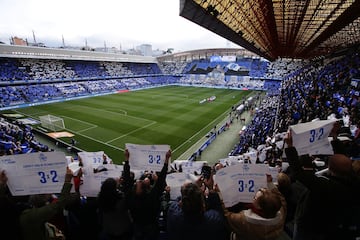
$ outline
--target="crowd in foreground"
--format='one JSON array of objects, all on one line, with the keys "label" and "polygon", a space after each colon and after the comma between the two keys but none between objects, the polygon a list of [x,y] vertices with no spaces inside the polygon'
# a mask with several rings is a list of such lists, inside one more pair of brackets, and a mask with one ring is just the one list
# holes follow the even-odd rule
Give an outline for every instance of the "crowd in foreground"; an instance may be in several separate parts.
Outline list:
[{"label": "crowd in foreground", "polygon": [[[223,200],[223,193],[214,182],[217,171],[225,166],[220,163],[214,164],[209,176],[201,175],[193,182],[184,182],[181,188],[181,195],[176,199],[170,199],[171,188],[165,183],[172,151],[167,152],[164,164],[161,171],[157,173],[146,172],[137,179],[130,168],[129,157],[131,153],[125,149],[125,160],[122,175],[117,178],[108,178],[102,184],[97,197],[89,198],[81,195],[81,170],[76,177],[68,168],[61,193],[18,197],[11,196],[7,187],[7,173],[2,170],[0,176],[0,193],[1,231],[2,239],[99,239],[103,240],[114,239],[215,239],[284,239],[284,237],[295,239],[355,239],[360,236],[360,189],[359,161],[350,160],[342,143],[337,137],[340,125],[336,122],[331,133],[334,153],[328,157],[328,170],[320,176],[315,174],[312,155],[299,155],[293,143],[290,133],[283,139],[286,144],[284,161],[290,163],[285,172],[280,170],[275,183],[270,175],[266,175],[267,187],[256,189],[252,203],[240,202],[230,207],[225,207]],[[77,192],[70,192],[73,187]]]}]

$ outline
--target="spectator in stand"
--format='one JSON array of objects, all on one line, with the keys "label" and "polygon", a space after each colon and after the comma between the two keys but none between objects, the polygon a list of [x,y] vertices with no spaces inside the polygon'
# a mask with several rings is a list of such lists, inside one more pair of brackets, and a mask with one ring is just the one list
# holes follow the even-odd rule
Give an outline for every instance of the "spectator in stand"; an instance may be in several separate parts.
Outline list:
[{"label": "spectator in stand", "polygon": [[357,161],[353,161],[352,166],[354,173],[358,175],[360,178],[360,161],[356,160]]},{"label": "spectator in stand", "polygon": [[[232,231],[232,239],[240,240],[247,239],[245,240],[278,239],[283,232],[286,216],[287,209],[286,202],[283,196],[272,182],[271,175],[267,175],[267,188],[262,188],[257,191],[251,204],[249,209],[243,210],[239,212],[232,212],[222,204],[225,216]],[[220,195],[221,194],[218,188],[217,189]]]},{"label": "spectator in stand", "polygon": [[137,180],[133,188],[129,189],[129,185],[132,181],[130,178],[130,171],[129,158],[130,154],[128,150],[125,150],[124,179],[125,185],[127,188],[129,199],[131,216],[133,217],[134,233],[134,240],[157,240],[160,232],[158,223],[160,210],[161,200],[160,200],[166,185],[165,181],[170,157],[171,157],[171,151],[169,150],[166,154],[164,165],[159,175],[155,174],[150,175],[152,179],[149,179],[149,175],[142,180]]},{"label": "spectator in stand", "polygon": [[359,178],[353,172],[351,159],[344,154],[338,153],[330,156],[328,163],[328,175],[317,177],[313,171],[308,171],[303,168],[295,147],[293,147],[291,134],[289,132],[284,140],[288,146],[285,150],[286,156],[294,172],[295,178],[305,186],[308,190],[303,196],[302,201],[298,202],[295,218],[294,235],[293,240],[304,239],[310,240],[313,239],[324,239],[328,240],[335,239],[353,239],[360,234],[359,232],[360,186]]},{"label": "spectator in stand", "polygon": [[113,178],[108,178],[102,184],[100,192],[98,196],[99,216],[99,222],[102,228],[102,232],[101,237],[102,240],[131,240],[133,227],[129,211],[128,203],[125,195],[119,188],[119,183]]},{"label": "spectator in stand", "polygon": [[0,208],[1,216],[0,225],[1,235],[1,239],[9,239],[16,240],[21,239],[20,228],[18,218],[20,214],[20,210],[18,208],[7,187],[7,177],[5,171],[0,169]]},{"label": "spectator in stand", "polygon": [[[64,184],[61,191],[59,198],[55,202],[49,203],[48,202],[50,196],[48,194],[34,195],[30,196],[29,201],[32,207],[32,208],[24,210],[21,214],[19,218],[22,235],[24,240],[35,240],[49,239],[50,230],[45,226],[49,226],[48,222],[57,214],[63,210],[66,205],[70,203],[73,199],[71,198],[70,191],[72,187],[72,183],[71,182],[73,175],[70,169],[67,169]],[[61,233],[57,232],[52,233],[62,235]]]},{"label": "spectator in stand", "polygon": [[[181,198],[177,201],[171,203],[168,210],[167,217],[167,227],[169,240],[184,240],[182,239],[193,240],[203,239],[212,240],[221,240],[227,238],[227,234],[225,222],[221,209],[221,205],[219,199],[218,194],[212,190],[207,194],[199,185],[201,185],[201,179],[196,183],[185,183],[181,188]],[[215,201],[205,201],[205,193],[208,200],[209,199],[215,199]],[[208,185],[209,189],[212,189],[212,186]],[[204,183],[207,182],[204,178]]]},{"label": "spectator in stand", "polygon": [[277,185],[278,189],[284,197],[286,201],[287,211],[284,230],[291,237],[292,237],[294,228],[294,224],[293,220],[295,215],[296,207],[298,200],[300,196],[300,193],[304,191],[305,187],[296,182],[292,182],[290,178],[286,173],[282,172],[280,172],[277,177]]}]

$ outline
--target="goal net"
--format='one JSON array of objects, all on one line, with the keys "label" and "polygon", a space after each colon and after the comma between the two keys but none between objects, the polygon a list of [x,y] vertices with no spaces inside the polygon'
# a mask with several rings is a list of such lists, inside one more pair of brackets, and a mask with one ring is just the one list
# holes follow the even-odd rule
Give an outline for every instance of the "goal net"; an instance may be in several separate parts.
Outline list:
[{"label": "goal net", "polygon": [[65,127],[64,122],[62,118],[51,115],[47,115],[43,116],[40,116],[40,118],[41,126],[45,128],[53,131],[57,131],[65,129]]}]

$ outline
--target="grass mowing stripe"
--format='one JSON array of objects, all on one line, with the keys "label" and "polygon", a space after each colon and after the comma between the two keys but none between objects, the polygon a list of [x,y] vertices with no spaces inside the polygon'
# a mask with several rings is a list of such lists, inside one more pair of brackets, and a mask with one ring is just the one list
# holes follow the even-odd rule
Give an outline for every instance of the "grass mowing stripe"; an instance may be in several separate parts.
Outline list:
[{"label": "grass mowing stripe", "polygon": [[[67,129],[67,128],[65,129],[71,131],[71,132],[79,135],[89,139],[96,142],[100,143],[104,145],[106,145],[112,148],[123,151],[125,150],[121,148],[119,148],[110,144],[105,143],[89,136],[83,134],[79,132],[71,130],[72,129]],[[32,117],[34,116],[32,115],[22,113],[24,115]]]},{"label": "grass mowing stripe", "polygon": [[[147,89],[118,94],[114,94],[68,101],[57,103],[42,105],[25,109],[23,111],[32,114],[38,112],[51,114],[57,116],[64,116],[79,120],[73,120],[63,117],[65,121],[69,121],[64,125],[74,130],[75,138],[79,143],[79,147],[87,151],[95,151],[104,150],[117,164],[123,160],[122,150],[125,143],[130,142],[140,144],[169,144],[175,151],[171,158],[175,159],[203,137],[217,124],[226,117],[226,113],[236,103],[244,100],[245,92],[228,89],[216,89],[196,87],[167,86],[158,88]],[[200,100],[208,98],[212,96],[217,96],[216,101],[199,104]],[[94,128],[89,125],[85,126],[80,121],[99,126]],[[63,140],[69,142],[65,137]]]},{"label": "grass mowing stripe", "polygon": [[[210,126],[214,126],[214,124],[218,122],[221,118],[221,120],[224,118],[228,111],[226,111],[220,115],[215,119],[211,122],[205,126],[197,133],[189,138],[187,141],[191,140],[195,135],[199,135],[197,134],[204,132],[202,131],[206,129]],[[187,142],[185,142],[179,146],[175,149],[174,148],[174,152],[175,152]],[[197,142],[202,141],[200,140],[204,141],[203,140],[201,137]],[[184,154],[187,152],[185,151],[183,154]],[[181,154],[180,158],[182,156]]]},{"label": "grass mowing stripe", "polygon": [[[79,131],[79,132],[81,131],[85,131],[89,129],[92,129],[98,127],[97,125],[84,121],[70,117],[69,116],[61,115],[61,119],[62,117],[63,119],[66,118],[71,119],[71,120],[80,122],[86,124],[84,125],[88,125],[91,126],[87,128]],[[65,126],[66,128],[66,125]]]},{"label": "grass mowing stripe", "polygon": [[[155,122],[144,118],[134,116],[127,114],[120,113],[112,111],[111,111],[104,109],[93,108],[86,106],[81,105],[77,105],[77,107],[84,108],[91,108],[92,111],[99,111],[104,112],[108,114],[117,115],[122,115],[128,117],[126,118],[138,119],[136,120],[146,121]],[[125,111],[121,110],[123,111],[121,112],[127,112]]]},{"label": "grass mowing stripe", "polygon": [[[179,159],[181,159],[185,158],[186,155],[190,156],[193,152],[194,150],[192,148],[188,148],[187,150],[182,153],[179,157]],[[195,145],[199,145],[201,141],[202,144],[205,140],[203,136],[202,138],[201,138],[195,143],[192,144]],[[217,118],[220,118],[222,117],[225,118],[227,114],[227,111],[226,111]],[[252,94],[251,90],[246,96],[247,97],[251,95]],[[188,141],[192,139],[192,137],[187,140]],[[206,125],[205,127],[202,129],[206,129]],[[182,144],[186,144],[186,142],[185,142]],[[229,95],[232,93],[227,94]],[[216,118],[214,121],[217,120]],[[177,147],[179,148],[182,146]],[[208,126],[210,124],[209,122]]]},{"label": "grass mowing stripe", "polygon": [[118,137],[107,142],[105,143],[109,143],[115,141],[119,139],[127,136],[141,130],[150,126],[154,124],[156,124],[156,122],[152,122],[154,123],[151,123],[140,128],[132,131],[119,137]]}]

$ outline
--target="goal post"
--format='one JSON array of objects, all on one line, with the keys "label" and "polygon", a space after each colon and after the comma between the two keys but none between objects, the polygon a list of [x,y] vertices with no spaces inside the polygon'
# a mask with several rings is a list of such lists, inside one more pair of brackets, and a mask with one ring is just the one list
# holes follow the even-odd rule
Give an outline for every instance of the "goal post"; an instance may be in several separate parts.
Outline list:
[{"label": "goal post", "polygon": [[38,118],[40,118],[41,126],[45,128],[56,132],[57,131],[65,129],[65,127],[63,119],[59,117],[51,115],[45,115]]}]

